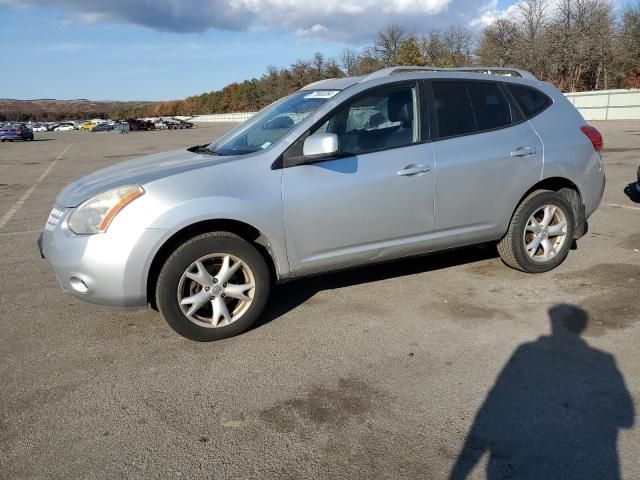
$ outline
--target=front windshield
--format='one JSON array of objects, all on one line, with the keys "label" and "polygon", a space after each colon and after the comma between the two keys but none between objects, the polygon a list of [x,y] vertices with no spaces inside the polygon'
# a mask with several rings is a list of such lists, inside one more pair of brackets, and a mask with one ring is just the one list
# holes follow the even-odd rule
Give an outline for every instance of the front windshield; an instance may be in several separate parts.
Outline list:
[{"label": "front windshield", "polygon": [[288,96],[270,105],[240,126],[210,145],[207,149],[218,155],[238,155],[251,153],[268,148],[275,143],[287,133],[296,125],[326,102],[330,98],[340,92],[336,90],[306,90]]}]

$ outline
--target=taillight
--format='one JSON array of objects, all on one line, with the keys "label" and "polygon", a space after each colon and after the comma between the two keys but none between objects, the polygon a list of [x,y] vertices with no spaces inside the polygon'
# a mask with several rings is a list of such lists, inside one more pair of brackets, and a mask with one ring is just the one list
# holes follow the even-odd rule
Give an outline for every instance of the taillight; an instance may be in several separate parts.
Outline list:
[{"label": "taillight", "polygon": [[596,152],[602,151],[604,145],[602,136],[598,130],[594,127],[589,125],[580,126],[580,130],[588,137],[592,144]]}]

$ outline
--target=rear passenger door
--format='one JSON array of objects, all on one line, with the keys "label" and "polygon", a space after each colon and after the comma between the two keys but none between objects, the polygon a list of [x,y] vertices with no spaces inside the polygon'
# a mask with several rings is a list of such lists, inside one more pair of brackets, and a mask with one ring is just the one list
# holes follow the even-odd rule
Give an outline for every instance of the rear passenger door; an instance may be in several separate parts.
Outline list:
[{"label": "rear passenger door", "polygon": [[542,143],[500,82],[465,80],[434,80],[428,83],[436,175],[434,247],[461,245],[497,239],[506,231],[512,213],[522,195],[541,178],[543,159]]}]

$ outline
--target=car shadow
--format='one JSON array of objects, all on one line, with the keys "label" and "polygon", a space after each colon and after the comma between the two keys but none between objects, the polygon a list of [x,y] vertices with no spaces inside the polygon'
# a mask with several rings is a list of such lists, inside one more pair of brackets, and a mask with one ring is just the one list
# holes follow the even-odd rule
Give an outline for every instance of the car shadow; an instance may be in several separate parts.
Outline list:
[{"label": "car shadow", "polygon": [[635,203],[640,203],[640,193],[638,190],[638,185],[640,185],[638,182],[632,182],[624,188],[624,192],[631,201]]},{"label": "car shadow", "polygon": [[618,479],[622,478],[618,448],[618,434],[621,429],[631,429],[634,423],[634,408],[633,401],[613,355],[590,346],[581,336],[590,321],[588,312],[574,305],[558,304],[548,310],[552,333],[519,346],[505,365],[476,415],[462,448],[449,476],[451,480],[466,479],[487,452],[486,478],[490,480],[499,479]]},{"label": "car shadow", "polygon": [[259,328],[291,311],[321,291],[340,288],[388,279],[443,269],[458,265],[471,263],[499,257],[495,244],[477,246],[469,247],[421,256],[392,261],[326,274],[294,280],[274,286],[267,306],[264,312],[251,329]]}]

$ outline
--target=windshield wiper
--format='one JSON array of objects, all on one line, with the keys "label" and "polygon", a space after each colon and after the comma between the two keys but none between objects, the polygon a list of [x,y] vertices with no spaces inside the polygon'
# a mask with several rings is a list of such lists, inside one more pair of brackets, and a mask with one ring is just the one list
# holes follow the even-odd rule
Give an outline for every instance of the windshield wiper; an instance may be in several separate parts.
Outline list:
[{"label": "windshield wiper", "polygon": [[231,149],[218,149],[212,153],[222,156],[234,156],[241,155],[258,152],[261,149],[257,148],[233,148]]},{"label": "windshield wiper", "polygon": [[215,155],[219,155],[214,151],[213,151],[208,148],[209,144],[205,144],[203,145],[199,145],[188,148],[187,150],[194,153],[200,154]]}]

